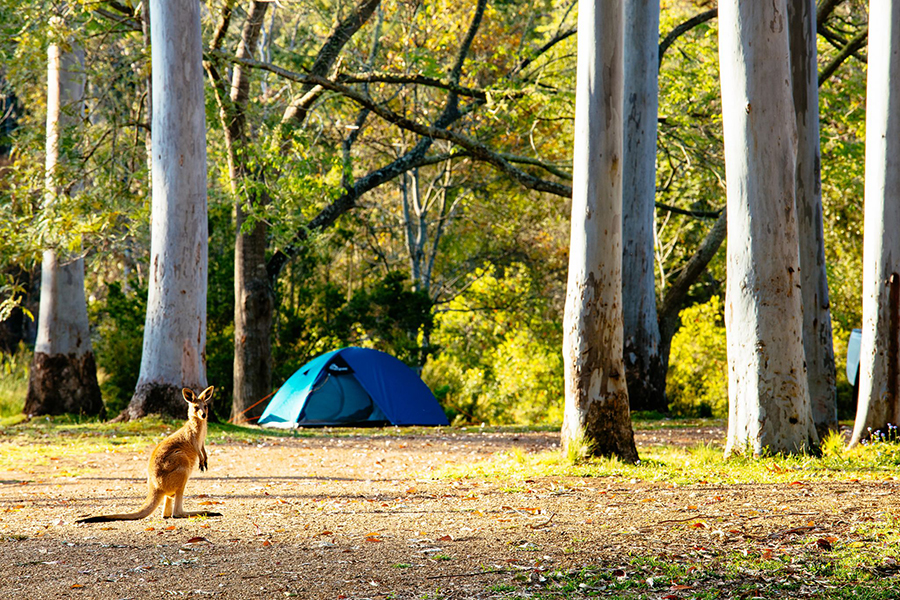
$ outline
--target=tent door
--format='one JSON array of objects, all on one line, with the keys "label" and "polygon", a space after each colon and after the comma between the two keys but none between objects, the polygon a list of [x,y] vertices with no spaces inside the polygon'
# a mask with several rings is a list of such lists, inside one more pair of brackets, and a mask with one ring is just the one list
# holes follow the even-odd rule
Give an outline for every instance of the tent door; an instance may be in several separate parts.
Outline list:
[{"label": "tent door", "polygon": [[299,424],[340,424],[379,423],[387,422],[387,418],[352,374],[348,373],[335,374],[331,371],[309,395],[299,418]]}]

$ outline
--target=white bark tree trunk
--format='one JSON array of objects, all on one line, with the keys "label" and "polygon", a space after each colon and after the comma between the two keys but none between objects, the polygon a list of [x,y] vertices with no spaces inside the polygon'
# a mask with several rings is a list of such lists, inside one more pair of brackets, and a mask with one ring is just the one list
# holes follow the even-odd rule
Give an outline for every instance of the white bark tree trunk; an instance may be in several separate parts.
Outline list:
[{"label": "white bark tree trunk", "polygon": [[207,386],[205,366],[208,228],[207,223],[205,119],[200,18],[200,3],[192,0],[185,1],[151,0],[152,102],[152,197],[151,242],[148,301],[140,375],[134,397],[120,418],[136,418],[153,412],[182,417],[187,413],[181,394],[182,386],[200,390]]},{"label": "white bark tree trunk", "polygon": [[754,2],[727,0],[719,3],[719,43],[726,167],[728,236],[726,325],[729,369],[729,418],[726,454],[745,451],[757,455],[767,452],[801,453],[817,448],[818,440],[811,413],[803,346],[798,239],[795,200],[796,129],[791,81],[786,1]]},{"label": "white bark tree trunk", "polygon": [[562,435],[563,446],[570,452],[574,449],[593,455],[615,455],[632,462],[638,458],[631,426],[623,356],[622,275],[622,251],[623,54],[623,12],[621,0],[588,0],[579,6],[577,74],[573,168],[573,190],[569,270],[564,321],[565,407]]},{"label": "white bark tree trunk", "polygon": [[660,332],[657,318],[654,271],[654,242],[657,120],[658,108],[659,0],[625,0],[624,65],[624,148],[623,171],[623,257],[622,274],[624,326],[624,356],[631,410],[653,410],[666,412],[667,404],[660,360]]},{"label": "white bark tree trunk", "polygon": [[802,302],[803,306],[803,334],[811,408],[815,425],[820,439],[829,430],[837,430],[838,424],[834,358],[829,293],[826,269],[821,190],[817,64],[816,4],[814,0],[792,0],[787,4],[789,13],[793,93],[798,132],[796,185]]},{"label": "white bark tree trunk", "polygon": [[860,381],[858,407],[851,445],[868,437],[872,431],[900,423],[900,403],[897,398],[900,385],[900,230],[897,226],[900,221],[900,88],[896,83],[900,77],[900,3],[892,0],[873,0],[870,4],[869,22],[866,138],[865,226],[863,269],[863,321],[860,360]]},{"label": "white bark tree trunk", "polygon": [[[27,414],[81,413],[99,415],[104,411],[96,374],[96,367],[91,343],[84,287],[84,264],[81,256],[64,256],[58,249],[48,249],[43,252],[40,302],[35,350],[30,372],[29,385],[23,412]],[[65,158],[60,156],[61,139],[84,117],[84,52],[74,42],[68,42],[64,51],[59,44],[51,43],[48,49],[48,81],[45,178],[45,207],[51,209],[58,196],[66,193],[65,189],[78,189],[78,185],[65,179]]]}]

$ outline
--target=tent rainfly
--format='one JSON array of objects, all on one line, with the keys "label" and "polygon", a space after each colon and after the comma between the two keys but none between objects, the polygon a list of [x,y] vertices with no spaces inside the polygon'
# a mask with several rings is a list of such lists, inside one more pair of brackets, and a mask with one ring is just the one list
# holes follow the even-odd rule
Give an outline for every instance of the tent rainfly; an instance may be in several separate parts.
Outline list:
[{"label": "tent rainfly", "polygon": [[448,420],[433,394],[415,372],[397,358],[376,350],[356,347],[348,347],[321,355],[308,362],[295,372],[276,393],[258,421],[261,426],[280,428],[312,426],[441,425],[448,425]]}]

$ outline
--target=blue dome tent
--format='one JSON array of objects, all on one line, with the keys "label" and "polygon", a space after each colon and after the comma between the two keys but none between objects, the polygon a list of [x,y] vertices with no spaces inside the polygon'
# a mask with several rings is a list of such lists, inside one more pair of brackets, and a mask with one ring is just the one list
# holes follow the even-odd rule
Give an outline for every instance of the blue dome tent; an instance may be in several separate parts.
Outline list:
[{"label": "blue dome tent", "polygon": [[276,393],[257,423],[267,427],[288,428],[308,426],[412,425],[448,425],[448,420],[433,394],[413,370],[396,358],[377,350],[354,347],[348,347],[321,355],[308,362],[295,372]]}]

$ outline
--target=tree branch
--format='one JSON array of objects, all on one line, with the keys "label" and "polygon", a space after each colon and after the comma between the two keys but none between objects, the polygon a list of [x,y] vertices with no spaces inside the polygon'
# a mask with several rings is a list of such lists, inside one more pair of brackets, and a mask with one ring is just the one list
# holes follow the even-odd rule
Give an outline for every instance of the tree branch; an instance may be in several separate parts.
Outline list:
[{"label": "tree branch", "polygon": [[818,77],[818,85],[822,86],[847,59],[861,49],[866,42],[868,33],[868,28],[866,25],[857,35],[853,37],[835,57],[831,62],[824,66]]},{"label": "tree branch", "polygon": [[[526,187],[539,191],[547,192],[564,197],[571,197],[571,187],[541,179],[514,166],[500,154],[495,152],[479,141],[440,127],[426,125],[402,116],[352,88],[325,78],[307,74],[300,74],[260,61],[227,56],[222,53],[212,53],[232,62],[269,71],[286,79],[312,84],[340,94],[372,112],[391,124],[426,138],[448,141],[465,149],[475,158],[491,164]],[[452,106],[448,102],[448,110]]]},{"label": "tree branch", "polygon": [[691,257],[674,282],[668,288],[661,303],[658,313],[658,321],[661,335],[660,354],[664,364],[664,369],[668,367],[668,359],[672,338],[679,325],[679,313],[689,290],[706,268],[719,249],[727,234],[727,210],[723,208],[715,223],[706,236],[695,254]]},{"label": "tree branch", "polygon": [[845,0],[824,0],[817,6],[816,19],[817,29],[823,28],[824,24],[837,6],[841,4]]},{"label": "tree branch", "polygon": [[548,41],[529,57],[523,59],[505,76],[509,78],[525,69],[538,57],[542,55],[559,43],[569,38],[577,33],[577,28],[572,28],[564,32],[558,34]]},{"label": "tree branch", "polygon": [[94,13],[118,24],[123,25],[127,28],[128,31],[142,31],[141,23],[139,19],[133,17],[130,11],[124,15],[100,8],[94,10]]},{"label": "tree branch", "polygon": [[[340,83],[346,84],[365,83],[363,84],[377,83],[400,84],[411,84],[442,89],[453,92],[460,96],[475,98],[487,102],[488,93],[483,90],[468,88],[448,80],[437,79],[419,74],[411,75],[376,73],[367,74],[340,74],[335,80]],[[508,95],[521,96],[525,94],[517,93]]]},{"label": "tree branch", "polygon": [[658,62],[661,66],[663,56],[670,46],[681,36],[700,24],[707,22],[717,17],[717,7],[699,14],[675,27],[667,34],[659,46]]},{"label": "tree branch", "polygon": [[655,204],[656,208],[672,213],[687,216],[698,218],[708,218],[715,219],[719,218],[725,208],[715,211],[698,211],[686,209],[683,209],[662,203],[657,201]]},{"label": "tree branch", "polygon": [[228,0],[223,7],[218,23],[211,42],[210,47],[215,50],[219,50],[229,27],[233,11],[233,0]]},{"label": "tree branch", "polygon": [[[310,69],[311,76],[325,77],[329,74],[341,51],[346,44],[352,37],[370,18],[379,4],[381,0],[362,0],[346,19],[337,24],[320,50]],[[304,85],[300,92],[299,97],[287,107],[281,121],[283,125],[292,124],[296,127],[302,124],[305,120],[310,108],[320,94],[314,89],[314,85]]]}]

